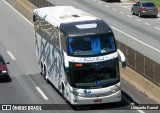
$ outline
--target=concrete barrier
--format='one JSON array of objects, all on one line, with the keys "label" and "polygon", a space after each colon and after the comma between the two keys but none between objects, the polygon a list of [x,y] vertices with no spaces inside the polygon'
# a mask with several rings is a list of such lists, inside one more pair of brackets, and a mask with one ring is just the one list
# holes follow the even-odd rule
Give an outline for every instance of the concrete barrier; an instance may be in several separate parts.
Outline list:
[{"label": "concrete barrier", "polygon": [[160,87],[157,86],[145,78],[141,75],[136,72],[130,68],[128,67],[125,68],[127,69],[122,69],[120,64],[120,70],[121,78],[122,78],[137,89],[138,90],[153,100],[160,104]]},{"label": "concrete barrier", "polygon": [[31,3],[27,0],[15,0],[25,8],[31,12],[33,13],[33,11],[36,7]]}]

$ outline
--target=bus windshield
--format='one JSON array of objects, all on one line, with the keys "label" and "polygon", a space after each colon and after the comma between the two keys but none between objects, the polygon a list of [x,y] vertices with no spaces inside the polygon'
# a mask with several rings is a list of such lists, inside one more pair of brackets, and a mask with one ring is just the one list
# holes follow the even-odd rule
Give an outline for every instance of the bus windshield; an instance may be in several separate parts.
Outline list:
[{"label": "bus windshield", "polygon": [[103,54],[107,54],[115,51],[116,50],[115,43],[112,32],[107,34],[96,35],[86,36],[72,37],[68,37],[68,54],[71,56],[86,56],[90,55],[90,56],[94,55]]},{"label": "bus windshield", "polygon": [[119,75],[119,71],[118,58],[116,58],[108,61],[93,63],[87,63],[81,64],[84,66],[79,67],[75,67],[73,62],[72,66],[72,70],[70,70],[71,80],[71,84],[74,86],[72,87],[81,88],[91,88],[102,87],[106,87],[112,84],[112,85],[119,81],[120,79]]}]

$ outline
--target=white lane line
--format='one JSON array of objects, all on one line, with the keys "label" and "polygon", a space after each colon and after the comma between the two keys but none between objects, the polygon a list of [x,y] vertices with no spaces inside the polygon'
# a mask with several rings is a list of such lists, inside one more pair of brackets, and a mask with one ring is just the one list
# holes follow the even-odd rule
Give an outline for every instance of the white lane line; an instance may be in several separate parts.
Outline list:
[{"label": "white lane line", "polygon": [[45,100],[48,100],[48,98],[39,87],[35,87],[37,90],[42,96]]},{"label": "white lane line", "polygon": [[131,18],[133,16],[130,15],[126,15]]},{"label": "white lane line", "polygon": [[14,6],[12,6],[7,2],[4,0],[2,1],[6,4],[12,9],[25,20],[32,26],[34,25],[25,17],[21,14],[14,8],[12,7]]},{"label": "white lane line", "polygon": [[109,7],[111,6],[105,5],[105,7]]},{"label": "white lane line", "polygon": [[131,9],[131,7],[129,6],[121,6],[128,9]]},{"label": "white lane line", "polygon": [[139,19],[137,19],[135,20],[140,22],[142,20]]},{"label": "white lane line", "polygon": [[16,60],[16,59],[13,54],[9,51],[7,51],[8,55],[10,56],[12,60]]},{"label": "white lane line", "polygon": [[122,5],[115,3],[114,2],[115,5],[123,7],[122,6]]},{"label": "white lane line", "polygon": [[117,9],[113,8],[112,9],[112,10],[117,11]]},{"label": "white lane line", "polygon": [[118,12],[121,14],[126,14],[123,12]]},{"label": "white lane line", "polygon": [[[122,4],[113,3],[116,5],[124,8],[131,9],[132,6],[129,4],[120,3]],[[127,5],[127,6],[126,7],[126,5]]]},{"label": "white lane line", "polygon": [[122,3],[120,4],[132,5],[135,3]]},{"label": "white lane line", "polygon": [[111,28],[125,35],[138,42],[154,50],[158,52],[160,52],[160,50],[152,46],[150,46],[150,45],[143,42],[128,34],[112,26],[111,27]]},{"label": "white lane line", "polygon": [[156,29],[160,30],[160,28],[158,27],[153,27]]},{"label": "white lane line", "polygon": [[144,23],[149,26],[150,25],[152,25],[148,23]]},{"label": "white lane line", "polygon": [[145,112],[141,110],[136,110],[141,113],[145,113]]},{"label": "white lane line", "polygon": [[101,5],[104,3],[101,2],[97,2]]}]

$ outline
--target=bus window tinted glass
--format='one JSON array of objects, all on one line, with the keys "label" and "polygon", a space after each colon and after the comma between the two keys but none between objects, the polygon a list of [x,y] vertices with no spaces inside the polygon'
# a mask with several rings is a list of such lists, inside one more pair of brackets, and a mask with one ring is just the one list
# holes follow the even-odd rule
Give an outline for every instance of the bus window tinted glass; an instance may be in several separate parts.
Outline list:
[{"label": "bus window tinted glass", "polygon": [[114,39],[112,34],[104,34],[100,35],[88,36],[72,37],[69,37],[68,40],[68,51],[69,55],[73,56],[77,55],[79,56],[88,55],[92,55],[105,54],[110,53],[116,50],[115,45]]},{"label": "bus window tinted glass", "polygon": [[[74,67],[73,65],[71,72],[72,85],[75,87],[82,87],[80,88],[89,87],[87,88],[96,87],[98,85],[103,86],[113,83],[114,83],[114,82],[119,80],[119,73],[118,58],[110,60],[109,61],[93,63],[86,64],[82,64],[85,66],[83,67]],[[97,84],[97,82],[100,82],[100,84]]]}]

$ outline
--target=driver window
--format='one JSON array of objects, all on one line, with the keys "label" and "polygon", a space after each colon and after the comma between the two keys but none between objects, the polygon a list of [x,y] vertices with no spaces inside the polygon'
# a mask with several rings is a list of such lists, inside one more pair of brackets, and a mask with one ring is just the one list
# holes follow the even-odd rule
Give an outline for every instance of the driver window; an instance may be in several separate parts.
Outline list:
[{"label": "driver window", "polygon": [[137,6],[140,6],[140,2],[139,3],[138,1]]},{"label": "driver window", "polygon": [[138,6],[138,2],[134,5],[137,6]]}]

